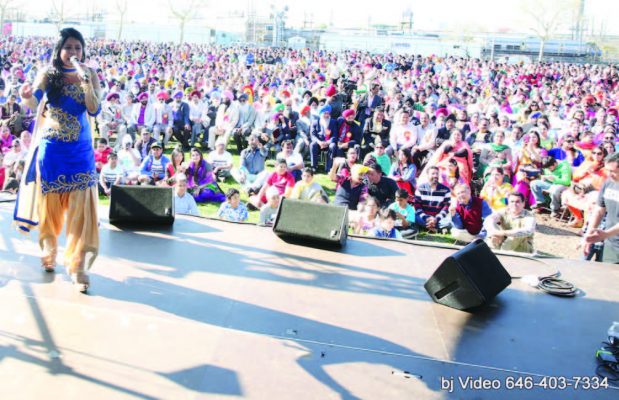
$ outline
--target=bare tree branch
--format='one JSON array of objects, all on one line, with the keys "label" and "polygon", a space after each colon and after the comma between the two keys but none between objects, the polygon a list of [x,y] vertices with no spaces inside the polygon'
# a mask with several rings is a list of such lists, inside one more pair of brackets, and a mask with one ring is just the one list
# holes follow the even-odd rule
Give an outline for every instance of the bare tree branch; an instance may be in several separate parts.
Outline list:
[{"label": "bare tree branch", "polygon": [[[200,12],[206,5],[206,0],[190,0],[186,1],[183,5],[174,5],[172,0],[168,0],[170,12],[174,18],[178,20],[180,31],[179,44],[183,44],[184,36],[185,25],[192,20],[198,18]],[[177,3],[179,0],[173,0]]]},{"label": "bare tree branch", "polygon": [[116,9],[119,14],[120,18],[119,24],[119,28],[117,36],[117,40],[121,39],[124,23],[124,22],[128,7],[128,0],[116,0]]}]

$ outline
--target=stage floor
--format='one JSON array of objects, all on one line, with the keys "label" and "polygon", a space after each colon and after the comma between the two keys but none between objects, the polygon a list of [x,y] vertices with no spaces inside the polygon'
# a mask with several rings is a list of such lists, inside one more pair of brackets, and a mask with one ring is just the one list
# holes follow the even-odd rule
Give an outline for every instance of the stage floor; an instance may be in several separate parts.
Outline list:
[{"label": "stage floor", "polygon": [[[176,399],[246,397],[260,399],[462,399],[618,399],[619,389],[585,389],[581,379],[579,389],[552,390],[540,387],[508,390],[509,384],[543,382],[577,382],[571,378],[595,376],[595,354],[613,320],[619,320],[619,266],[563,260],[548,260],[585,293],[570,299],[549,296],[517,280],[484,309],[473,314],[432,303],[422,284],[451,251],[394,242],[351,238],[343,251],[322,250],[284,243],[267,228],[179,216],[171,230],[120,230],[101,218],[101,249],[91,275],[92,287],[87,296],[74,292],[66,273],[46,274],[39,268],[37,232],[28,238],[11,228],[12,203],[0,204],[0,398]],[[538,262],[502,256],[501,261],[513,276],[552,273],[552,267]],[[482,390],[461,388],[467,378],[482,378],[501,389]],[[445,390],[453,381],[453,392]]]}]

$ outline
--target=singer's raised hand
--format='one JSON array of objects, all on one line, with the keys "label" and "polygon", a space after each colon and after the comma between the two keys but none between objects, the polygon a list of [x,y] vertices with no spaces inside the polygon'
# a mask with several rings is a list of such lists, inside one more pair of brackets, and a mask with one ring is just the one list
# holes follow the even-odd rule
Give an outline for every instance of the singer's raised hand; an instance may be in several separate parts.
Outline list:
[{"label": "singer's raised hand", "polygon": [[32,97],[33,93],[32,86],[29,82],[25,82],[21,87],[19,91],[20,97],[23,99],[29,99]]}]

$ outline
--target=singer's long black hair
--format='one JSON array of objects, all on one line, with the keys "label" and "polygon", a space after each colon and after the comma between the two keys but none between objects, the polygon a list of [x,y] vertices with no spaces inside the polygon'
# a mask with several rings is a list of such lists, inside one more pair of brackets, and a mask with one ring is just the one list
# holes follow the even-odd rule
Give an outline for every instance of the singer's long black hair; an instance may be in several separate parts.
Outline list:
[{"label": "singer's long black hair", "polygon": [[59,37],[52,54],[52,59],[51,66],[48,71],[48,89],[47,96],[49,101],[54,101],[59,98],[64,84],[63,80],[64,76],[63,71],[64,65],[60,57],[60,53],[67,39],[72,38],[76,39],[82,44],[82,58],[79,62],[84,62],[85,58],[85,42],[81,33],[77,30],[73,28],[64,28],[59,33]]}]

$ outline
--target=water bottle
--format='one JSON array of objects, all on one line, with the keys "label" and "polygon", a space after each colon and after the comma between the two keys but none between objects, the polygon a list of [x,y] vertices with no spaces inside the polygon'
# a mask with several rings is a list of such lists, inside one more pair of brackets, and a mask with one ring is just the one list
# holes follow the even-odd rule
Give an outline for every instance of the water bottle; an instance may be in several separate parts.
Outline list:
[{"label": "water bottle", "polygon": [[608,335],[610,344],[614,346],[619,346],[619,322],[615,321],[608,330]]}]

